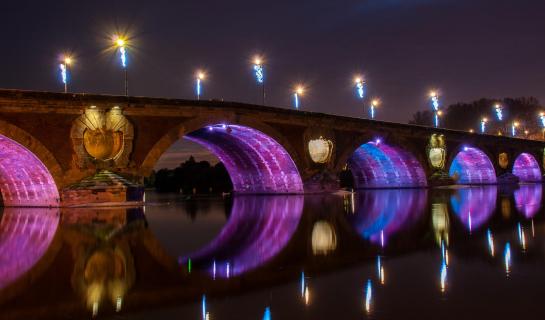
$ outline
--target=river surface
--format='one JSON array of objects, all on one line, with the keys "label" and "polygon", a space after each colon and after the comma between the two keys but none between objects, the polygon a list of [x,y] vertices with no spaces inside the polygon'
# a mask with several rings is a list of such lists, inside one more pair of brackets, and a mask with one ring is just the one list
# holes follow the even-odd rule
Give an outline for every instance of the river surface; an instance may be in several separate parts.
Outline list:
[{"label": "river surface", "polygon": [[146,193],[146,206],[142,208],[61,209],[2,209],[0,228],[0,319],[88,319],[92,317],[111,319],[282,319],[543,319],[545,315],[545,227],[542,184],[512,187],[458,187],[434,189],[373,190],[335,195],[202,197],[188,199],[181,196]]}]

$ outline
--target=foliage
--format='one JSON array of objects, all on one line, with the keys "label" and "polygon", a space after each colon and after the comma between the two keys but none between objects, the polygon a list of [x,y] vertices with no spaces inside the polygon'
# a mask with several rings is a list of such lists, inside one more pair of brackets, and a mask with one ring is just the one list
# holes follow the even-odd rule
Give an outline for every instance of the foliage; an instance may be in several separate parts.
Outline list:
[{"label": "foliage", "polygon": [[204,161],[196,162],[192,155],[188,160],[184,162],[174,169],[168,169],[164,168],[152,173],[152,175],[145,180],[146,187],[153,187],[159,192],[180,192],[187,194],[199,193],[200,194],[229,192],[232,191],[232,184],[228,173],[224,166],[221,162],[211,167],[210,162]]}]

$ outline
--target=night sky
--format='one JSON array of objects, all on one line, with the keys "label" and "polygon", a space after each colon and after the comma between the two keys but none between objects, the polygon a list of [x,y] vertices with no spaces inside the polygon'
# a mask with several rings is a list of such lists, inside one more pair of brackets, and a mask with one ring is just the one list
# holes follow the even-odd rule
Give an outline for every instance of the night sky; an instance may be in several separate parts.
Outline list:
[{"label": "night sky", "polygon": [[[545,102],[545,2],[541,0],[380,0],[246,1],[242,0],[154,1],[3,1],[0,7],[0,34],[2,39],[0,87],[54,91],[61,91],[57,60],[62,52],[73,52],[76,62],[73,67],[71,91],[113,94],[123,94],[123,75],[114,51],[108,50],[113,33],[128,31],[131,37],[129,57],[130,95],[182,98],[194,98],[194,73],[201,67],[208,72],[203,97],[255,103],[259,101],[259,91],[254,80],[250,63],[254,53],[263,54],[266,60],[267,105],[289,106],[292,87],[301,81],[309,89],[302,102],[302,109],[354,116],[361,115],[361,102],[356,99],[353,86],[354,74],[363,73],[367,79],[369,96],[380,97],[383,103],[378,114],[379,119],[406,123],[414,111],[428,107],[427,94],[430,89],[440,89],[443,105],[482,98],[533,96]],[[180,151],[179,146],[173,148],[173,154]]]}]

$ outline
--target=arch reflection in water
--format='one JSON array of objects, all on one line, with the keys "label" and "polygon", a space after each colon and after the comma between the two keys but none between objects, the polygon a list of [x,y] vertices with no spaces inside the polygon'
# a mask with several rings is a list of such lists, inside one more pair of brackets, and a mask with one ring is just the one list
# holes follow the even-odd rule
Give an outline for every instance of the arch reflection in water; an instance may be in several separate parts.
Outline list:
[{"label": "arch reflection in water", "polygon": [[373,190],[358,192],[356,199],[356,213],[348,218],[353,226],[361,236],[376,244],[385,245],[388,238],[397,232],[413,224],[424,212],[427,201],[427,190],[411,189],[402,189],[400,190]]},{"label": "arch reflection in water", "polygon": [[451,196],[451,204],[454,212],[470,232],[479,228],[490,218],[493,213],[496,206],[497,192],[497,186],[488,186],[486,187],[475,187],[459,189],[455,195]]},{"label": "arch reflection in water", "polygon": [[28,271],[39,261],[46,252],[50,245],[57,230],[59,222],[59,217],[58,210],[41,208],[26,209],[20,208],[5,208],[1,217],[0,228],[0,290],[11,284]]},{"label": "arch reflection in water", "polygon": [[531,185],[521,185],[519,189],[514,192],[514,195],[516,207],[526,218],[532,218],[538,212],[541,207],[542,195],[542,188],[543,188],[541,184],[535,184]]},{"label": "arch reflection in water", "polygon": [[227,223],[216,238],[203,248],[195,253],[181,260],[181,263],[185,263],[189,257],[195,266],[205,266],[214,277],[226,278],[239,275],[256,268],[266,263],[276,256],[290,240],[298,225],[302,214],[304,196],[291,196],[239,196],[234,198],[231,214]]}]

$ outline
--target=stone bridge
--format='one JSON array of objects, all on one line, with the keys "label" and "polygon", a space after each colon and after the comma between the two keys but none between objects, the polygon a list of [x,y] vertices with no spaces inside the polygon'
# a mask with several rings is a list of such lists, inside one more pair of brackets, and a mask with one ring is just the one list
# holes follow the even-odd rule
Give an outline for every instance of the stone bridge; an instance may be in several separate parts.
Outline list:
[{"label": "stone bridge", "polygon": [[161,155],[177,140],[186,138],[205,146],[224,163],[231,177],[235,193],[264,194],[330,192],[338,189],[338,175],[345,168],[351,169],[356,188],[410,188],[449,184],[491,184],[541,181],[543,165],[545,142],[386,122],[222,101],[199,101],[83,94],[71,94],[9,90],[0,90],[0,187],[4,206],[56,206],[71,203],[63,193],[77,184],[80,191],[99,172],[108,172],[129,185],[141,184],[144,177],[149,176]]}]

